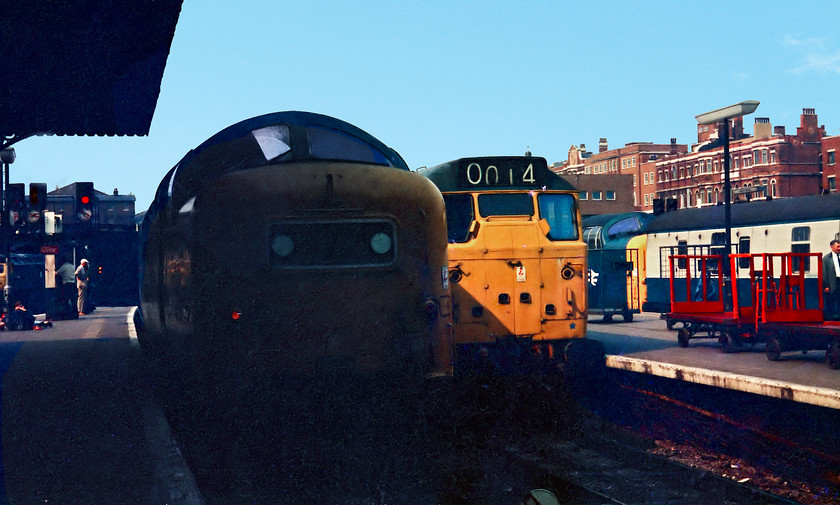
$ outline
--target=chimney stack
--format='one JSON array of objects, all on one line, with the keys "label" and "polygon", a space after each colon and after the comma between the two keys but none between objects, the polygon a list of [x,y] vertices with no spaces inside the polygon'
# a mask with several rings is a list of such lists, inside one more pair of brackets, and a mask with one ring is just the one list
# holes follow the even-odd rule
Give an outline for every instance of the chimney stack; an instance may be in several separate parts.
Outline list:
[{"label": "chimney stack", "polygon": [[779,126],[775,126],[774,129],[774,135],[779,136],[784,136],[785,134],[785,127],[786,126],[783,125]]},{"label": "chimney stack", "polygon": [[670,155],[674,155],[678,154],[677,143],[677,139],[675,138],[671,138],[670,141]]},{"label": "chimney stack", "polygon": [[771,137],[772,130],[772,126],[768,117],[756,117],[754,125],[754,138],[757,140],[765,139]]},{"label": "chimney stack", "polygon": [[600,138],[599,143],[599,153],[602,153],[607,151],[608,150],[608,146],[607,139],[605,138]]}]

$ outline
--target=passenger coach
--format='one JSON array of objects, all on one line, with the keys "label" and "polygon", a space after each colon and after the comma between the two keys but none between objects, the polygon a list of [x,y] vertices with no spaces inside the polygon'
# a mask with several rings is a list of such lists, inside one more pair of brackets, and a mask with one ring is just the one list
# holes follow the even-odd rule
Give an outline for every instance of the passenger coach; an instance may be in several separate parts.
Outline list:
[{"label": "passenger coach", "polygon": [[[840,237],[840,194],[831,194],[735,204],[731,205],[731,254],[784,253],[827,253],[831,240]],[[724,205],[694,209],[682,209],[660,215],[647,226],[647,288],[648,298],[642,310],[666,313],[670,311],[669,257],[673,255],[719,255],[726,251]],[[794,259],[793,272],[805,271],[805,282],[809,284],[807,292],[816,293],[817,266],[813,258],[809,261]],[[744,258],[736,262],[737,275],[745,284],[742,288],[739,284],[739,292],[749,294],[748,278],[749,260]],[[683,290],[685,285],[685,269],[697,267],[679,262],[675,268],[677,290]],[[714,273],[716,266],[709,269]],[[693,275],[696,283],[698,275]],[[809,300],[810,305],[816,300]]]}]

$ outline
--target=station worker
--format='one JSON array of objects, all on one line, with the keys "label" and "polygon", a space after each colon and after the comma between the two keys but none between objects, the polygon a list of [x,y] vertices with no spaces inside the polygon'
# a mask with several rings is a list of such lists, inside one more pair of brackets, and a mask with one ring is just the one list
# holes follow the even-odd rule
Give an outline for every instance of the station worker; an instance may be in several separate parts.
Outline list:
[{"label": "station worker", "polygon": [[835,239],[830,242],[831,252],[827,253],[823,258],[823,277],[824,299],[824,312],[826,320],[840,320],[840,240]]},{"label": "station worker", "polygon": [[82,259],[79,266],[75,271],[75,275],[78,292],[78,297],[77,306],[79,315],[84,315],[87,298],[87,290],[89,278],[88,260]]},{"label": "station worker", "polygon": [[75,281],[75,270],[73,264],[67,258],[63,258],[62,263],[56,272],[59,284],[58,285],[58,292],[61,299],[62,305],[68,300],[72,300],[72,294]]}]

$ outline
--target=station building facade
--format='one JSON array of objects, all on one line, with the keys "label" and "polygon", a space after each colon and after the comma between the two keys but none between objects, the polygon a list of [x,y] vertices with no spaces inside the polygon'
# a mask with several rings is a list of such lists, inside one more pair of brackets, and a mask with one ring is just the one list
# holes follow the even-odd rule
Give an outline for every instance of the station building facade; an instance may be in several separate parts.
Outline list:
[{"label": "station building facade", "polygon": [[[600,139],[598,154],[587,152],[584,145],[570,147],[568,161],[551,168],[562,175],[573,174],[596,179],[585,186],[608,185],[608,180],[597,181],[600,176],[611,174],[632,175],[633,209],[650,212],[668,208],[672,209],[722,204],[724,188],[723,142],[716,125],[697,125],[697,143],[691,145],[679,144],[672,138],[670,144],[655,144],[651,142],[635,142],[610,151],[605,138]],[[768,117],[756,117],[751,134],[746,133],[741,117],[730,120],[730,182],[733,202],[757,199],[804,196],[837,191],[837,180],[840,170],[836,155],[840,150],[840,136],[825,137],[825,127],[818,124],[818,116],[813,108],[804,108],[795,134],[788,134],[784,126],[772,126]]]},{"label": "station building facade", "polygon": [[[823,187],[823,176],[820,163],[821,141],[825,134],[824,126],[820,126],[814,109],[805,108],[800,118],[800,125],[794,134],[786,134],[784,126],[772,127],[769,118],[756,116],[752,135],[745,135],[742,118],[733,118],[730,129],[729,150],[730,182],[733,202],[757,199],[804,196],[819,194]],[[642,165],[641,170],[646,173],[649,185],[655,187],[654,193],[657,199],[676,200],[676,208],[697,207],[723,204],[724,178],[723,142],[715,125],[698,125],[698,141],[688,153],[649,162]],[[643,206],[641,210],[653,210],[653,200],[649,206]]]}]

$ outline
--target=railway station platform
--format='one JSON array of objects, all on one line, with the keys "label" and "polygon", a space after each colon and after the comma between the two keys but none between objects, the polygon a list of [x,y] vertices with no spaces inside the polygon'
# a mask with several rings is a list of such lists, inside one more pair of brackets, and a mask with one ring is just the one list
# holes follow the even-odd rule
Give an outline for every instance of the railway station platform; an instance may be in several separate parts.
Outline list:
[{"label": "railway station platform", "polygon": [[840,370],[833,370],[824,363],[824,351],[784,352],[780,361],[772,362],[766,358],[764,344],[748,345],[734,353],[724,353],[716,339],[692,339],[687,348],[678,347],[676,330],[669,331],[658,313],[634,314],[634,321],[629,323],[615,321],[607,323],[597,316],[590,317],[586,337],[601,341],[606,346],[608,367],[773,397],[840,410]]}]

